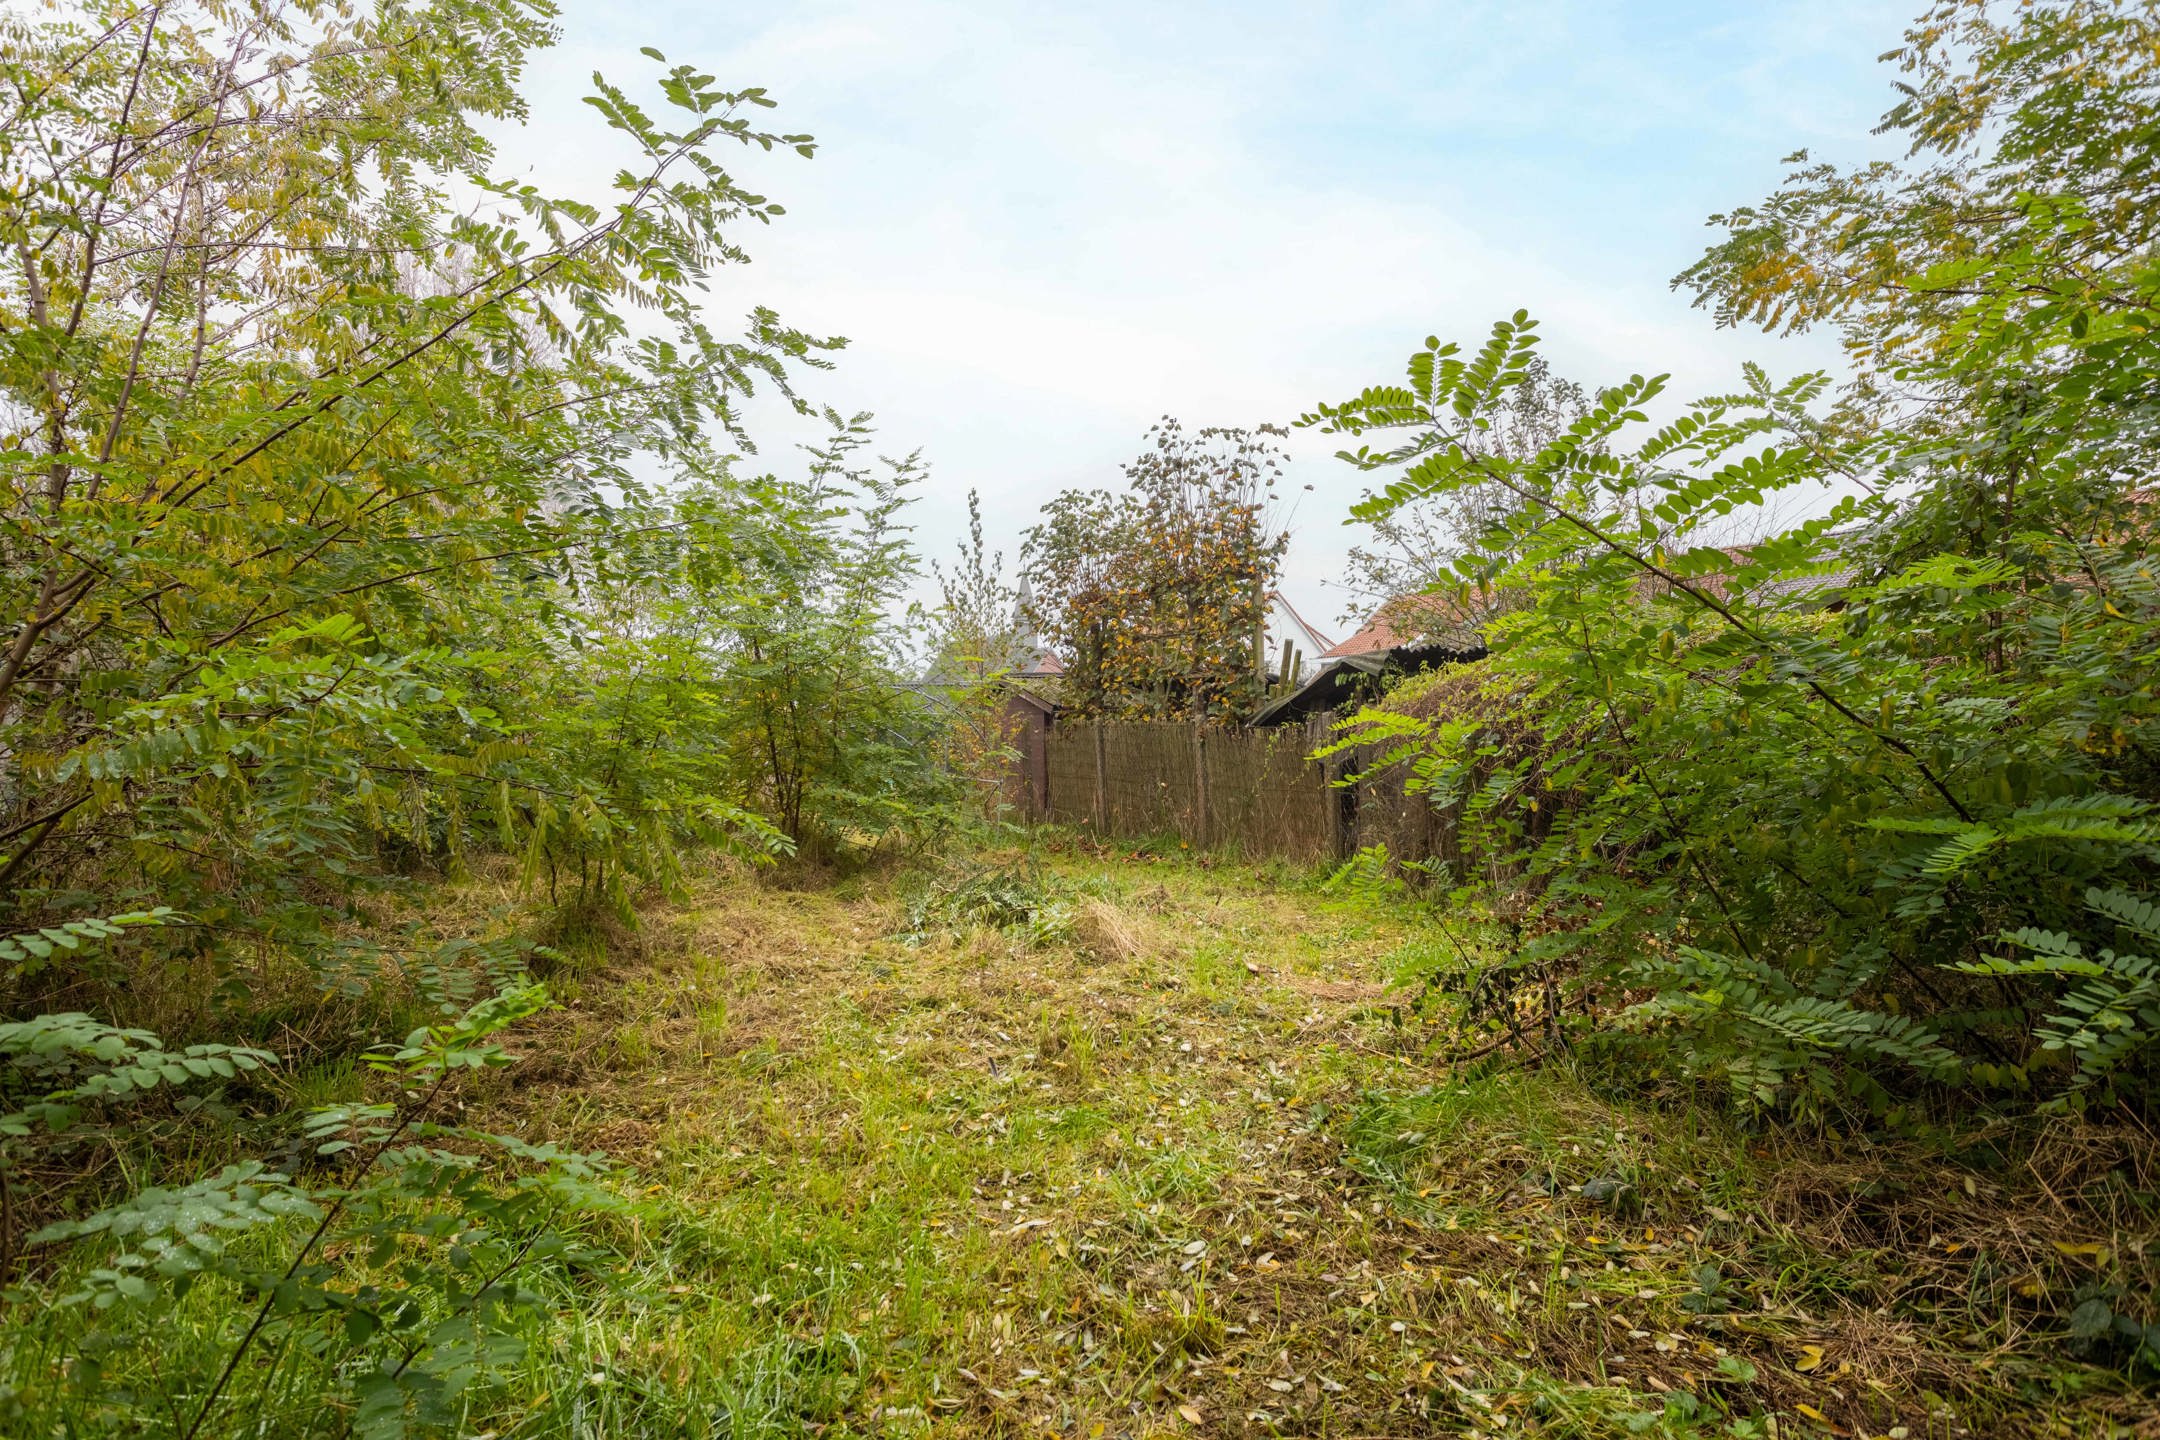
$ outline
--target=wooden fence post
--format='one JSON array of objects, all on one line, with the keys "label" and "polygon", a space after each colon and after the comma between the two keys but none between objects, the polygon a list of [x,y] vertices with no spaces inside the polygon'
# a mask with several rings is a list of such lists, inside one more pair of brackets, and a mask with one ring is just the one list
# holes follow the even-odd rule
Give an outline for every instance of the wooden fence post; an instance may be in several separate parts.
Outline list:
[{"label": "wooden fence post", "polygon": [[1028,758],[1031,797],[1034,803],[1034,821],[1039,824],[1049,823],[1051,804],[1049,785],[1048,749],[1053,720],[1046,716],[1036,718],[1031,731],[1031,743]]},{"label": "wooden fence post", "polygon": [[1099,837],[1107,833],[1106,729],[1102,721],[1094,723],[1095,777],[1093,801],[1095,831]]},{"label": "wooden fence post", "polygon": [[1362,756],[1357,749],[1346,751],[1337,766],[1337,859],[1347,861],[1354,857],[1358,848],[1362,784],[1359,771]]},{"label": "wooden fence post", "polygon": [[[1319,797],[1321,804],[1320,836],[1324,855],[1331,855],[1338,847],[1336,812],[1336,798],[1331,788],[1335,767],[1333,760],[1307,760],[1318,768],[1320,777]],[[1324,744],[1332,722],[1333,711],[1323,711],[1307,718],[1306,753],[1308,758]]]},{"label": "wooden fence post", "polygon": [[1196,721],[1193,728],[1193,747],[1195,771],[1195,849],[1205,849],[1210,843],[1212,825],[1210,784],[1208,775],[1206,730],[1204,722]]},{"label": "wooden fence post", "polygon": [[[1357,752],[1349,751],[1330,758],[1323,764],[1323,803],[1325,807],[1325,832],[1329,837],[1329,846],[1337,862],[1348,861],[1356,852],[1358,800],[1356,781],[1350,776]],[[1333,711],[1326,711],[1318,718],[1317,727],[1321,744],[1332,734],[1335,716]]]}]

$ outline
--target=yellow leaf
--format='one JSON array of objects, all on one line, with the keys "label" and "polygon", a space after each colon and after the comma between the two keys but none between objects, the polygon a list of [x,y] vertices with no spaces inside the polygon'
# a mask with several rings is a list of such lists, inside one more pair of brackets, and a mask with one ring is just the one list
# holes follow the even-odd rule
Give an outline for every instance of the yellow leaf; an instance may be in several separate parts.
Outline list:
[{"label": "yellow leaf", "polygon": [[1799,1413],[1813,1420],[1826,1423],[1826,1417],[1820,1411],[1805,1403],[1796,1403],[1795,1408]]},{"label": "yellow leaf", "polygon": [[1824,1357],[1823,1347],[1817,1345],[1809,1344],[1802,1347],[1802,1358],[1795,1362],[1793,1369],[1804,1373],[1814,1371],[1822,1364]]},{"label": "yellow leaf", "polygon": [[1202,1412],[1194,1405],[1180,1405],[1178,1409],[1178,1414],[1189,1423],[1196,1426],[1202,1423]]},{"label": "yellow leaf", "polygon": [[2089,1242],[2073,1244],[2056,1240],[2055,1246],[2062,1254],[2072,1257],[2085,1257],[2093,1259],[2096,1263],[2104,1261],[2108,1253],[2108,1247],[2098,1243]]}]

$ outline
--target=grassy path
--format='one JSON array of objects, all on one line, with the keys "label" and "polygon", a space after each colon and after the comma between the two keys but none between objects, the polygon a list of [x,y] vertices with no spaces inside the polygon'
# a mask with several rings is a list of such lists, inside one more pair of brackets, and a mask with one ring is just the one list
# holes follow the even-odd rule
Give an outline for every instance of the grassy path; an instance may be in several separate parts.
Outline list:
[{"label": "grassy path", "polygon": [[[903,910],[881,881],[814,891],[724,885],[648,922],[643,957],[592,977],[524,1048],[529,1058],[481,1103],[526,1135],[601,1147],[636,1167],[655,1204],[625,1237],[642,1277],[625,1297],[566,1313],[523,1407],[498,1433],[620,1435],[1787,1435],[2087,1434],[2136,1408],[2013,1404],[2018,1356],[1975,1382],[1971,1355],[1853,1299],[1876,1252],[1824,1261],[1777,1221],[1782,1201],[1739,1139],[1605,1108],[1568,1080],[1513,1072],[1453,1087],[1415,1053],[1384,986],[1390,955],[1422,940],[1413,914],[1183,864],[1063,862],[1071,933],[1037,945],[988,927],[902,940]],[[1983,1196],[1947,1189],[1982,1224]]]}]

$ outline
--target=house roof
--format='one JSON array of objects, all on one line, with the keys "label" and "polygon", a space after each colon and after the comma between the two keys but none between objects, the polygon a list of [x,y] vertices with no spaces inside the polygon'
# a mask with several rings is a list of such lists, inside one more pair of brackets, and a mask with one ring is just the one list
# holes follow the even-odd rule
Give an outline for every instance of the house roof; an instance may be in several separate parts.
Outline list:
[{"label": "house roof", "polygon": [[1482,648],[1474,625],[1456,602],[1441,594],[1415,592],[1398,595],[1383,603],[1353,635],[1323,653],[1323,660],[1374,653],[1429,641],[1450,643],[1455,649]]},{"label": "house roof", "polygon": [[[1353,635],[1322,654],[1324,660],[1381,652],[1404,646],[1438,644],[1464,651],[1483,648],[1480,623],[1457,597],[1439,592],[1406,592],[1384,602]],[[1760,584],[1751,596],[1759,602],[1833,608],[1859,576],[1855,569],[1834,559],[1818,567],[1818,573],[1786,576]],[[1669,592],[1672,587],[1656,574],[1644,572],[1635,576],[1635,594],[1644,601]],[[1731,586],[1726,576],[1714,573],[1690,578],[1693,585],[1723,599]],[[1747,547],[1722,547],[1736,565],[1747,563],[1749,553]],[[1832,537],[1849,543],[1851,535]]]},{"label": "house roof", "polygon": [[1269,599],[1316,647],[1318,652],[1324,653],[1330,650],[1334,643],[1328,637],[1301,614],[1280,590],[1270,590]]}]

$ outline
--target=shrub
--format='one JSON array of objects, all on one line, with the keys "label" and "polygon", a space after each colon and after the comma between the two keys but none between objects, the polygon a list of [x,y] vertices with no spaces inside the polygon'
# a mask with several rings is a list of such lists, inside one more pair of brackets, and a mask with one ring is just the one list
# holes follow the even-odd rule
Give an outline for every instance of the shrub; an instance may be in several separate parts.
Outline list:
[{"label": "shrub", "polygon": [[[24,1240],[40,1267],[35,1281],[0,1287],[11,1316],[0,1354],[0,1412],[30,1433],[89,1428],[182,1437],[228,1432],[228,1412],[300,1405],[287,1422],[300,1429],[342,1411],[355,1435],[383,1437],[443,1429],[523,1352],[528,1317],[554,1302],[541,1283],[576,1266],[589,1286],[608,1272],[608,1257],[575,1237],[578,1216],[613,1206],[602,1158],[536,1145],[449,1119],[459,1078],[511,1062],[493,1037],[547,1004],[544,990],[527,985],[489,996],[447,1022],[423,1027],[368,1059],[386,1099],[317,1109],[299,1121],[310,1174],[245,1160],[184,1184],[146,1186],[101,1209],[46,1224]],[[170,1052],[153,1036],[66,1014],[0,1028],[0,1090],[15,1109],[0,1117],[0,1186],[32,1146],[49,1152],[94,1126],[140,1128],[145,1104],[166,1088],[235,1078],[275,1060],[255,1048],[201,1045]],[[267,1369],[247,1363],[259,1350],[278,1357]]]},{"label": "shrub", "polygon": [[[1533,455],[1506,455],[1479,441],[1502,399],[1528,375],[1536,327],[1518,314],[1472,354],[1433,338],[1409,360],[1407,379],[1319,409],[1304,423],[1401,441],[1344,458],[1394,477],[1359,508],[1367,519],[1468,487],[1512,497],[1455,567],[1462,583],[1511,587],[1526,599],[1489,625],[1490,673],[1535,719],[1532,746],[1485,717],[1371,720],[1422,755],[1428,782],[1470,808],[1484,862],[1516,868],[1556,933],[1527,936],[1511,962],[1534,970],[1560,956],[1580,968],[1577,988],[1638,1044],[1761,1105],[1823,1110],[1859,1103],[1883,1114],[1945,1088],[2079,1109],[2155,1099],[2146,963],[2115,938],[2137,928],[2160,854],[2153,671],[2160,644],[2145,388],[2160,371],[2150,246],[2160,191],[2121,185],[2115,158],[2151,132],[2160,20],[2119,6],[1998,7],[1941,6],[1896,54],[1914,80],[1886,123],[1941,163],[1805,169],[1764,205],[1718,218],[1728,237],[1685,278],[1724,317],[1785,327],[1833,317],[1844,330],[1858,377],[1823,415],[1826,376],[1777,383],[1750,367],[1744,388],[1651,422],[1664,380],[1631,376]],[[1837,484],[1816,518],[1734,545],[1728,525],[1778,493]]]}]

